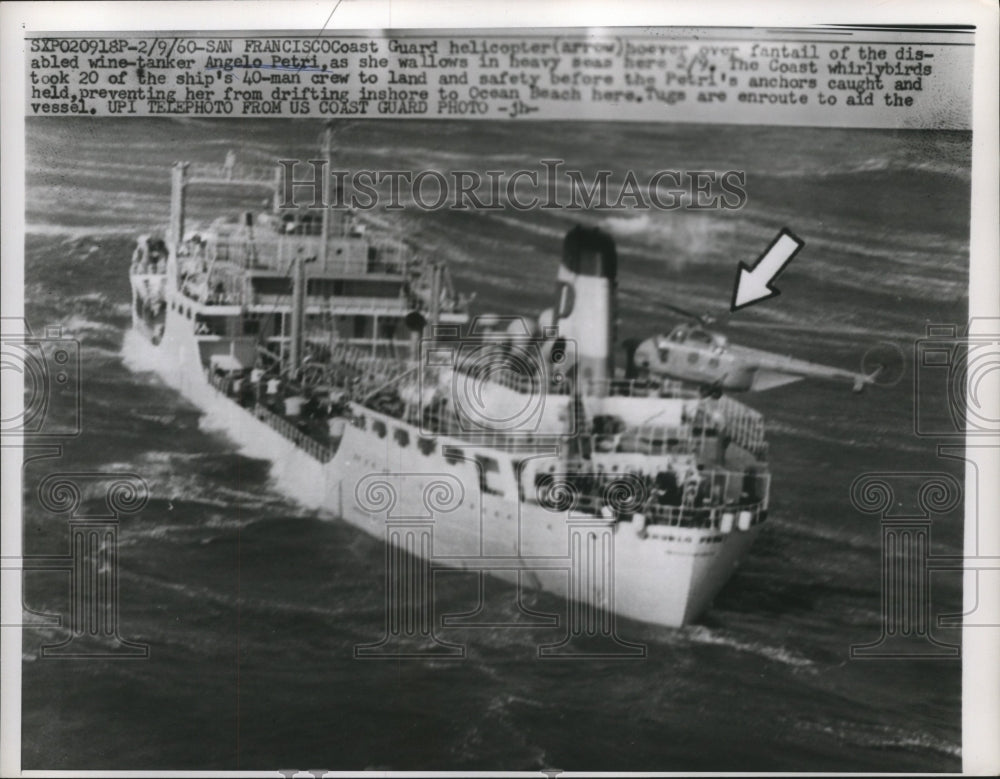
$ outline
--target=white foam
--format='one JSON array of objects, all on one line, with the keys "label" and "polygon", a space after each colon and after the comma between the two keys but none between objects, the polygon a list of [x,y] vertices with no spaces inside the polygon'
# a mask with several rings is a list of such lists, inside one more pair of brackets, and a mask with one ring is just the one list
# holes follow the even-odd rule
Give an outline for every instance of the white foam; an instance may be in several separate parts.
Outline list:
[{"label": "white foam", "polygon": [[720,632],[701,626],[693,626],[682,630],[689,640],[695,643],[723,646],[738,651],[757,655],[772,661],[798,668],[807,668],[815,666],[813,662],[791,650],[778,646],[771,646],[757,642],[746,642]]}]

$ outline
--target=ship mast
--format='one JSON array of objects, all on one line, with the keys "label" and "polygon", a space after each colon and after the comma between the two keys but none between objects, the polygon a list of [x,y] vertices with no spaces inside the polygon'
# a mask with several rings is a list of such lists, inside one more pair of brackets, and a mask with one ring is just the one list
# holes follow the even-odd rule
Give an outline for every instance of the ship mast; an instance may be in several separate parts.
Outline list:
[{"label": "ship mast", "polygon": [[[300,249],[293,260],[292,277],[293,283],[292,300],[289,371],[292,378],[296,380],[301,372],[303,356],[306,292],[305,260]],[[323,168],[323,182],[321,188],[322,213],[318,252],[314,259],[318,261],[319,267],[325,271],[327,266],[328,248],[330,238],[331,220],[328,196],[328,176],[332,165],[333,125],[332,121],[326,124],[323,135],[323,151],[325,164]]]},{"label": "ship mast", "polygon": [[293,379],[297,378],[300,372],[303,356],[303,344],[305,293],[306,281],[303,255],[301,251],[295,255],[293,264],[292,319],[291,323],[290,364],[289,368],[290,374]]},{"label": "ship mast", "polygon": [[323,208],[322,214],[320,247],[318,258],[321,267],[325,272],[331,223],[330,212],[330,204],[328,196],[329,175],[332,165],[333,126],[331,121],[326,124],[323,136],[323,145],[325,164],[323,168],[323,181],[321,189],[321,196]]},{"label": "ship mast", "polygon": [[184,236],[185,212],[185,193],[188,163],[182,162],[175,162],[172,169],[171,182],[171,201],[169,231],[168,238],[171,242],[174,253],[179,249]]},{"label": "ship mast", "polygon": [[568,409],[568,422],[570,435],[567,437],[565,455],[567,463],[578,467],[591,459],[592,451],[590,439],[588,435],[588,421],[577,367],[572,370],[571,384],[571,393]]},{"label": "ship mast", "polygon": [[442,289],[443,266],[439,261],[435,261],[432,266],[430,299],[429,304],[429,317],[431,328],[431,337],[434,338],[434,329],[438,326],[440,318],[440,304]]}]

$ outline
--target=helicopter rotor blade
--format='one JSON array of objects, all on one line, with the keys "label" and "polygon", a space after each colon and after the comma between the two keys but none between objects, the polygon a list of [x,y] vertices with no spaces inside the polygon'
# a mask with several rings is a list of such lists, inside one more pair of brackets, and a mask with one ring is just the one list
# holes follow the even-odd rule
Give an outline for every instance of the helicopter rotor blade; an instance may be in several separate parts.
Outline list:
[{"label": "helicopter rotor blade", "polygon": [[697,322],[703,326],[707,326],[715,321],[715,317],[708,314],[698,314],[689,310],[673,304],[667,303],[662,303],[663,307],[670,311],[681,315],[690,320]]}]

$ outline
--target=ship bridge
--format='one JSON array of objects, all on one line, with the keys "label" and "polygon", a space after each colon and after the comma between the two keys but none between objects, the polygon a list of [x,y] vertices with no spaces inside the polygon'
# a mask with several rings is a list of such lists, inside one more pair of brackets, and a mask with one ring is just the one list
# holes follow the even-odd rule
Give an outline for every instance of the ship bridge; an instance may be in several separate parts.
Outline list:
[{"label": "ship bridge", "polygon": [[[172,250],[165,271],[170,309],[189,319],[202,346],[202,362],[229,348],[233,339],[254,340],[281,354],[294,352],[298,363],[312,343],[328,345],[335,342],[368,349],[374,355],[397,355],[412,348],[411,330],[404,320],[415,313],[438,322],[462,324],[467,320],[467,300],[456,293],[442,264],[429,257],[415,255],[400,238],[371,229],[352,212],[338,209],[280,209],[281,168],[242,166],[231,153],[224,165],[177,163],[173,166],[171,216],[167,243]],[[234,206],[230,215],[206,224],[193,224],[187,217],[195,186],[207,188],[214,202],[224,197]],[[260,194],[265,193],[269,207],[260,208]],[[300,297],[300,318],[296,316],[295,298]]]}]

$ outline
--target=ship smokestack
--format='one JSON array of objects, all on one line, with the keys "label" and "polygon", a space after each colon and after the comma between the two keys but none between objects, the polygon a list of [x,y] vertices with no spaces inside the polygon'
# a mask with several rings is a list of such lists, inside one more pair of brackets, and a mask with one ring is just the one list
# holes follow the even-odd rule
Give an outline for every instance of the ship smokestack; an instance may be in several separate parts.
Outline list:
[{"label": "ship smokestack", "polygon": [[557,301],[554,313],[554,324],[558,327],[560,336],[573,344],[578,357],[577,376],[584,390],[593,395],[607,395],[614,372],[613,346],[615,341],[617,254],[613,238],[597,228],[588,228],[577,225],[569,231],[564,240],[562,261],[557,274],[558,286]]}]

